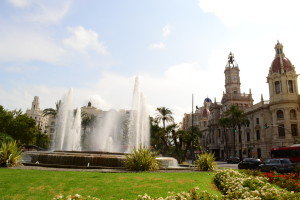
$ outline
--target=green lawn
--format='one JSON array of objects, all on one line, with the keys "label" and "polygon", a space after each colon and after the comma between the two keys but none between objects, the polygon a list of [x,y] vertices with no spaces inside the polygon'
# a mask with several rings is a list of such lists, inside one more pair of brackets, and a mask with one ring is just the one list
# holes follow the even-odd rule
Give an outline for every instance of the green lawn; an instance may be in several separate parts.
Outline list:
[{"label": "green lawn", "polygon": [[146,193],[154,197],[167,196],[167,192],[170,191],[178,192],[185,191],[197,186],[202,190],[206,190],[211,193],[220,196],[221,194],[214,185],[212,181],[213,173],[209,172],[172,173],[108,173],[68,171],[51,171],[29,170],[8,169],[0,168],[0,199],[3,200],[15,199],[22,200],[36,200],[51,199],[58,194],[78,194],[95,196],[103,200],[117,199],[118,200],[122,198],[127,200],[131,199],[135,199],[137,195]]}]

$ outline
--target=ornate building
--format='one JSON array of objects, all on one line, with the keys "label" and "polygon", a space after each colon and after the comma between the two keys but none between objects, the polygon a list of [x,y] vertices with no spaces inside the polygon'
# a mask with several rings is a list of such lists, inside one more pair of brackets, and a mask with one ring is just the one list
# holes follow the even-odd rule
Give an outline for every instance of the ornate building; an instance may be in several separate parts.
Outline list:
[{"label": "ornate building", "polygon": [[[196,110],[194,114],[193,112],[193,115],[190,113],[185,113],[184,116],[182,123],[182,129],[185,130],[189,129],[192,125],[199,128],[200,131],[204,131],[207,127],[210,114],[209,108],[212,102],[210,98],[205,98],[202,107],[196,107]],[[193,116],[193,120],[192,117]]]},{"label": "ornate building", "polygon": [[36,125],[42,133],[47,133],[47,128],[46,128],[48,124],[48,118],[47,116],[43,116],[43,110],[40,109],[39,97],[37,96],[35,96],[33,101],[32,104],[31,109],[28,109],[27,108],[26,113],[28,116],[36,121]]},{"label": "ornate building", "polygon": [[[298,130],[299,128],[299,109],[300,97],[298,92],[297,75],[295,68],[290,61],[283,53],[283,45],[278,42],[275,46],[275,57],[270,67],[267,82],[269,86],[270,101],[266,101],[261,96],[261,101],[253,106],[252,93],[246,94],[240,92],[240,86],[239,67],[235,61],[232,53],[229,54],[228,61],[224,71],[225,75],[225,87],[226,91],[223,95],[221,103],[214,102],[210,107],[210,118],[208,122],[207,130],[203,136],[203,144],[208,151],[215,153],[216,157],[220,159],[226,159],[226,149],[228,154],[234,156],[242,155],[244,157],[257,157],[265,159],[270,157],[270,149],[276,147],[289,146],[300,141]],[[219,125],[219,120],[223,114],[231,105],[236,105],[243,109],[250,122],[249,126],[243,127],[241,135],[237,135],[234,129],[224,128]]]}]

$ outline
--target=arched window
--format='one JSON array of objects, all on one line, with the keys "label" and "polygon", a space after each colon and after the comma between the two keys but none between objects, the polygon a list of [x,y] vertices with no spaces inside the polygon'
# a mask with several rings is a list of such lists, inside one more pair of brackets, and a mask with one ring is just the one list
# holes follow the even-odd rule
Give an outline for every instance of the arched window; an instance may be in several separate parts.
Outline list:
[{"label": "arched window", "polygon": [[280,81],[275,81],[275,93],[278,94],[280,93],[281,89]]},{"label": "arched window", "polygon": [[290,119],[297,119],[296,111],[293,109],[291,110],[290,111]]},{"label": "arched window", "polygon": [[284,114],[282,110],[278,110],[277,113],[277,120],[284,119]]}]

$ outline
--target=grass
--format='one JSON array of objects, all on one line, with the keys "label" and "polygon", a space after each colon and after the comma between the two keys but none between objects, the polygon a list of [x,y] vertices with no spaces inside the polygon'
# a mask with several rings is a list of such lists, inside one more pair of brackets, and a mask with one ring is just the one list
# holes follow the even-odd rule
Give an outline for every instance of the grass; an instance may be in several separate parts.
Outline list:
[{"label": "grass", "polygon": [[154,197],[167,196],[169,191],[179,192],[183,191],[187,191],[192,188],[198,186],[200,190],[206,190],[210,193],[220,196],[221,194],[217,189],[213,183],[213,172],[199,172],[177,173],[103,173],[93,172],[51,171],[29,170],[10,169],[0,168],[0,200],[8,200],[12,199],[25,200],[49,200],[58,194],[74,194],[89,195],[97,197],[103,200],[123,199],[128,200],[134,199],[140,194],[147,194]]}]

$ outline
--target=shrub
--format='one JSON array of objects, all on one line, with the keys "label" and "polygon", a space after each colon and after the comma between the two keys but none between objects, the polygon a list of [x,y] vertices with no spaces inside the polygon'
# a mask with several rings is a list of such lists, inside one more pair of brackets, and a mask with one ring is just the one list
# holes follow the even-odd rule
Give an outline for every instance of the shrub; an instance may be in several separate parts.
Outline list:
[{"label": "shrub", "polygon": [[197,168],[198,169],[202,171],[213,171],[216,167],[215,158],[213,154],[211,153],[206,153],[198,155],[198,160],[196,160],[195,164]]},{"label": "shrub", "polygon": [[140,147],[137,149],[133,149],[131,154],[127,154],[126,156],[125,165],[126,168],[133,171],[153,171],[159,169],[159,162],[160,161],[156,160],[156,153],[150,152],[152,151],[148,148],[144,148]]},{"label": "shrub", "polygon": [[20,161],[22,151],[21,150],[18,146],[15,140],[11,142],[6,142],[1,144],[0,151],[0,166],[3,167],[9,167],[18,165]]},{"label": "shrub", "polygon": [[9,142],[13,141],[13,139],[10,135],[3,133],[0,132],[0,146],[1,144],[2,143]]}]

